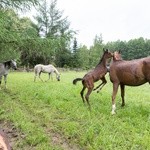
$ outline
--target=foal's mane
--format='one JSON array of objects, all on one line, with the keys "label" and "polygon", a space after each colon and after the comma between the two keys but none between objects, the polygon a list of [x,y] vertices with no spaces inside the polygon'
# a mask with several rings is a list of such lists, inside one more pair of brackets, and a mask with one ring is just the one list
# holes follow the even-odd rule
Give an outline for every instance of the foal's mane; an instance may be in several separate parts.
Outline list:
[{"label": "foal's mane", "polygon": [[108,52],[108,49],[104,50],[103,49],[103,54],[99,62],[96,66],[97,67],[103,60],[105,53]]}]

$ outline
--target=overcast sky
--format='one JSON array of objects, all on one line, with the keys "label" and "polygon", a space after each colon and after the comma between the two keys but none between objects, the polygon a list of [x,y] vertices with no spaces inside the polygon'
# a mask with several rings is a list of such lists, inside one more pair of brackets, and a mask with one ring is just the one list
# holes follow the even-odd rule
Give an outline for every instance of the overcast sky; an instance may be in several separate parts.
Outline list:
[{"label": "overcast sky", "polygon": [[68,19],[71,23],[71,28],[72,28],[79,31],[77,37],[78,43],[84,44],[88,46],[92,45],[93,44],[93,40],[96,34],[98,35],[102,34],[103,39],[105,43],[109,41],[115,41],[119,39],[124,41],[125,40],[127,41],[131,39],[142,37],[150,39],[150,0],[58,0],[57,3],[57,8],[61,10],[64,10],[64,16],[68,16]]},{"label": "overcast sky", "polygon": [[78,30],[77,40],[79,45],[80,44],[85,45],[89,47],[93,44],[93,42],[95,35],[99,35],[102,34],[103,40],[105,44],[109,41],[115,41],[119,40],[128,41],[128,40],[137,38],[141,37],[145,38],[150,39],[150,0],[57,0],[57,9],[65,11],[64,12],[63,17],[64,17],[68,16],[68,20],[71,24],[71,29],[76,30]]}]

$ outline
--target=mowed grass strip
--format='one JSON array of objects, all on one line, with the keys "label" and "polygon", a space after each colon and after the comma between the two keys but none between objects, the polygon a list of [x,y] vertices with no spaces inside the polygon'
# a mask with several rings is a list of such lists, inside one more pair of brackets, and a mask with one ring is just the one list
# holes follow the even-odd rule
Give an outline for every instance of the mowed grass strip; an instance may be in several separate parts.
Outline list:
[{"label": "mowed grass strip", "polygon": [[[90,101],[92,109],[90,113],[87,106],[83,104],[80,96],[80,92],[82,88],[81,82],[78,82],[76,86],[72,84],[72,80],[77,77],[82,77],[87,72],[74,72],[69,71],[67,72],[61,72],[61,82],[56,81],[55,76],[53,81],[49,80],[48,82],[41,82],[38,78],[37,82],[33,82],[34,77],[34,73],[16,72],[15,73],[11,72],[8,76],[8,90],[1,89],[0,94],[0,120],[5,120],[13,122],[15,126],[25,134],[24,138],[14,145],[14,149],[26,149],[26,147],[38,150],[61,149],[75,149],[96,150],[103,149],[108,150],[114,149],[116,150],[137,149],[141,150],[150,149],[150,128],[149,130],[150,122],[150,95],[149,90],[150,88],[148,83],[138,87],[126,87],[125,92],[125,98],[126,106],[122,109],[121,104],[120,89],[118,92],[116,100],[117,110],[117,114],[113,116],[111,114],[111,104],[112,84],[109,80],[109,76],[107,74],[107,83],[100,93],[93,91],[90,97]],[[45,80],[49,77],[46,73],[40,76]],[[58,140],[54,142],[55,135]]]}]

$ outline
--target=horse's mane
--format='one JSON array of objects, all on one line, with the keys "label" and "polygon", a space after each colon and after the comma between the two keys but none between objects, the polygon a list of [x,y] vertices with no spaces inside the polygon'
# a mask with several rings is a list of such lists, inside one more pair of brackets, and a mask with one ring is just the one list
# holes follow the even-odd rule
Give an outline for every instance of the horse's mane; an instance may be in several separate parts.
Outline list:
[{"label": "horse's mane", "polygon": [[[95,69],[102,61],[104,56],[106,51],[105,50],[99,62],[96,66]],[[107,50],[108,52],[108,49]]]},{"label": "horse's mane", "polygon": [[56,68],[54,66],[54,71],[55,69],[56,74],[60,75],[60,74]]},{"label": "horse's mane", "polygon": [[102,62],[105,52],[104,52],[98,64],[100,64]]},{"label": "horse's mane", "polygon": [[122,61],[123,60],[121,55],[120,51],[116,51],[114,52],[113,61]]},{"label": "horse's mane", "polygon": [[8,66],[10,67],[11,63],[11,60],[7,61],[3,62],[3,63],[5,67]]}]

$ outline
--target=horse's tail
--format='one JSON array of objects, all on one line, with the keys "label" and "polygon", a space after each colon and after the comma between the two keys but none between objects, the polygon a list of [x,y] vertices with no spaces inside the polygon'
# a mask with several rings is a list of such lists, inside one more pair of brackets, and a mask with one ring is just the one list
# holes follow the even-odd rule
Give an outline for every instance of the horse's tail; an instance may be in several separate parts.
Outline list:
[{"label": "horse's tail", "polygon": [[78,80],[79,81],[83,80],[83,78],[82,78],[77,78],[73,80],[73,84],[76,84]]}]

